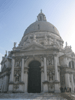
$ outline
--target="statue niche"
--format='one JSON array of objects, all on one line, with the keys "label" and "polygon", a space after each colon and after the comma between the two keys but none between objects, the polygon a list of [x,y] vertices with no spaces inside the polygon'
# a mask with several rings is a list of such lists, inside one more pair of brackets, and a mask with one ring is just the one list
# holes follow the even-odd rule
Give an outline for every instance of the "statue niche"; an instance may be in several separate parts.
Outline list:
[{"label": "statue niche", "polygon": [[15,78],[15,82],[19,82],[21,77],[21,71],[19,70],[15,70],[14,74]]}]

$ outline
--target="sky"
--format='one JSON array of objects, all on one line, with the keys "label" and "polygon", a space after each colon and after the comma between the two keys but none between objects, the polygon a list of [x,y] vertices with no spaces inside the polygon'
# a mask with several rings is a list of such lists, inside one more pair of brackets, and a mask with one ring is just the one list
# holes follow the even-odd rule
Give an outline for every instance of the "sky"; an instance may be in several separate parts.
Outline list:
[{"label": "sky", "polygon": [[7,49],[7,52],[12,50],[14,42],[17,42],[17,46],[18,45],[24,33],[24,32],[28,26],[32,23],[36,21],[37,17],[37,16],[40,12],[41,8],[42,10],[42,11],[46,16],[47,21],[53,24],[58,30],[64,42],[64,46],[66,41],[70,47],[71,46],[74,53],[75,51],[75,0],[0,0],[0,63],[2,59],[2,56],[4,56]]}]

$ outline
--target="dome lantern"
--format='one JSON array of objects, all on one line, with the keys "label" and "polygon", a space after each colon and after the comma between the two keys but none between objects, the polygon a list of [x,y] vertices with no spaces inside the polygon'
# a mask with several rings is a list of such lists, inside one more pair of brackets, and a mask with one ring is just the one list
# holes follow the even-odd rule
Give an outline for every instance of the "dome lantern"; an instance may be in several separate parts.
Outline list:
[{"label": "dome lantern", "polygon": [[42,9],[41,12],[38,14],[37,19],[39,21],[46,21],[46,17],[45,16],[42,12]]}]

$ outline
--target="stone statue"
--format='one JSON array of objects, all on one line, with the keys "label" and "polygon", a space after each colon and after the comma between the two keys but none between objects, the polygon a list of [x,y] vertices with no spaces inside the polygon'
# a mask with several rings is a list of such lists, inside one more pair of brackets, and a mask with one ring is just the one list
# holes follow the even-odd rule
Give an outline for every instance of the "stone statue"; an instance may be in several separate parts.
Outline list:
[{"label": "stone statue", "polygon": [[14,47],[16,47],[16,42],[14,42]]}]

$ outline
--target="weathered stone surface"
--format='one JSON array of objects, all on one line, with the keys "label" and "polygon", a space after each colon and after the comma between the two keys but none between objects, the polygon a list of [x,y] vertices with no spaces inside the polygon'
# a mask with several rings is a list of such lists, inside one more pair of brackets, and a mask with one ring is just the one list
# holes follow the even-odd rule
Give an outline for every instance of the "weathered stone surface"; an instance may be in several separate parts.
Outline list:
[{"label": "weathered stone surface", "polygon": [[60,94],[46,93],[0,93],[0,100],[1,98],[4,99],[31,99],[35,100],[37,99],[44,100],[42,99],[48,100],[46,99],[53,100],[67,100],[67,99],[62,97]]},{"label": "weathered stone surface", "polygon": [[[2,60],[1,65],[1,70],[2,72],[0,74],[0,91],[1,93],[6,92],[10,92],[15,93],[19,92],[22,93],[26,93],[21,95],[24,95],[25,97],[25,94],[30,91],[27,90],[32,90],[29,92],[37,93],[43,92],[61,93],[61,91],[59,90],[63,89],[63,93],[65,91],[69,92],[71,90],[72,94],[75,90],[75,55],[71,48],[71,46],[69,46],[68,47],[67,42],[65,47],[63,47],[63,41],[58,31],[55,26],[48,22],[47,21],[45,15],[41,12],[40,12],[37,17],[37,21],[30,25],[26,30],[18,46],[16,48],[16,43],[14,43],[14,46],[12,52],[11,50],[7,56],[7,51],[6,53]],[[34,62],[34,64],[33,70],[32,68],[31,74],[29,74],[30,72],[29,64],[32,62]],[[35,97],[37,96],[34,94],[28,94],[31,98],[31,95]],[[11,94],[11,96],[14,95],[14,97],[20,94],[13,95],[15,94]],[[35,62],[39,62],[41,64],[39,65],[36,63]],[[7,94],[1,94],[5,96],[6,95],[7,97]],[[38,68],[36,68],[36,65],[38,65]],[[34,69],[39,69],[38,71]],[[37,98],[41,98],[43,97],[39,97]],[[28,77],[32,76],[31,77],[31,78]],[[56,96],[55,93],[54,96]],[[9,93],[8,95],[10,96]],[[40,94],[36,94],[38,95]],[[45,96],[44,98],[46,98]],[[52,98],[54,98],[53,96]],[[39,89],[39,92],[38,91]]]}]

